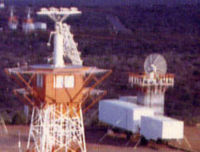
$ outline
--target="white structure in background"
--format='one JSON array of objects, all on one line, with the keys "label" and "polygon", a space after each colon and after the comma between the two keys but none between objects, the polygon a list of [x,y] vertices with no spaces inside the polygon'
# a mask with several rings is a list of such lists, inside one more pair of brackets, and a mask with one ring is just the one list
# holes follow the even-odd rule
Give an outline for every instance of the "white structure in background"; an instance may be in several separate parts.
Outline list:
[{"label": "white structure in background", "polygon": [[138,104],[153,108],[155,112],[156,115],[163,115],[164,113],[164,94],[168,87],[173,87],[174,85],[174,75],[172,74],[166,74],[167,69],[167,65],[165,60],[164,57],[159,54],[150,54],[146,59],[144,65],[145,74],[140,75],[134,74],[130,74],[129,77],[129,83],[133,86],[137,87],[138,90],[137,99]]},{"label": "white structure in background", "polygon": [[151,109],[147,107],[144,107],[128,102],[121,101],[117,99],[107,99],[105,100],[101,100],[99,103],[99,120],[103,122],[111,125],[117,127],[130,131],[133,133],[135,133],[139,132],[141,116],[152,116],[154,115],[154,111]]},{"label": "white structure in background", "polygon": [[2,0],[0,2],[0,9],[4,9],[5,7],[4,1]]},{"label": "white structure in background", "polygon": [[133,133],[139,133],[147,139],[151,139],[155,140],[160,139],[168,139],[166,140],[175,139],[183,139],[184,135],[183,130],[184,130],[184,126],[183,122],[170,118],[163,116],[164,112],[164,94],[167,88],[174,85],[174,74],[166,74],[167,68],[166,61],[161,55],[157,54],[152,54],[146,58],[144,66],[145,74],[140,75],[131,73],[129,75],[129,81],[132,86],[136,86],[138,90],[137,96],[122,96],[117,99],[112,99],[103,100],[99,102],[99,120],[103,122],[107,123],[115,127],[118,127],[124,129]]},{"label": "white structure in background", "polygon": [[13,6],[10,10],[10,16],[8,21],[8,25],[11,30],[17,30],[18,25],[18,21],[16,16],[14,16],[14,11]]},{"label": "white structure in background", "polygon": [[175,139],[182,139],[184,138],[184,134],[183,132],[184,128],[184,124],[183,121],[179,121],[168,117],[160,116],[142,116],[141,123],[141,125],[140,134],[143,135],[146,139],[150,140],[151,139],[155,140],[162,139],[166,140]]},{"label": "white structure in background", "polygon": [[47,29],[47,24],[43,22],[35,22],[34,27],[35,25],[35,30],[39,30],[46,31]]},{"label": "white structure in background", "polygon": [[25,20],[22,25],[22,28],[25,33],[27,33],[31,32],[35,30],[35,26],[32,18],[31,17],[31,11],[29,7],[28,9],[27,18]]},{"label": "white structure in background", "polygon": [[62,20],[59,19],[60,15],[59,17],[60,14],[54,15],[51,14],[54,13],[58,10],[55,8],[51,8],[51,11],[49,12],[44,8],[38,14],[42,15],[44,14],[49,16],[56,22],[55,25],[55,31],[50,33],[49,43],[47,44],[50,44],[51,36],[54,35],[54,54],[53,52],[54,63],[55,67],[63,67],[64,65],[64,57],[69,58],[73,66],[74,65],[82,65],[83,63],[83,62],[80,57],[80,53],[77,48],[77,44],[74,42],[73,35],[70,31],[70,26],[66,24],[62,24],[62,21],[68,17],[69,15],[76,14],[81,14],[81,12],[77,10],[77,8],[72,7],[71,9],[63,8],[60,10],[67,13],[63,16]]}]

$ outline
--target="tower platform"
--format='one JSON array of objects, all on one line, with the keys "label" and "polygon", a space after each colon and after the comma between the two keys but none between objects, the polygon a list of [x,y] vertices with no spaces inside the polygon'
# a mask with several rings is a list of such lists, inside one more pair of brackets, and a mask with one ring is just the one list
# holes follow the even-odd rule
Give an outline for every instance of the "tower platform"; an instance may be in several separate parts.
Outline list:
[{"label": "tower platform", "polygon": [[154,109],[156,115],[163,115],[164,113],[164,96],[167,89],[167,88],[175,86],[174,85],[174,75],[172,74],[159,74],[153,75],[153,77],[148,74],[136,74],[130,73],[129,76],[129,82],[133,88],[133,85],[137,90],[137,103],[142,105],[150,107]]},{"label": "tower platform", "polygon": [[[86,152],[84,129],[82,111],[85,112],[89,109],[106,94],[105,90],[94,89],[98,85],[111,74],[111,70],[100,69],[93,67],[70,65],[60,67],[56,67],[53,65],[31,65],[29,66],[10,68],[5,70],[8,75],[17,82],[20,88],[14,90],[14,93],[24,101],[24,103],[32,107],[32,114],[29,138],[27,146],[28,151],[46,152],[47,151],[51,152],[67,150]],[[31,137],[34,141],[34,145],[30,144]],[[90,97],[91,101],[86,103],[84,102]]]}]

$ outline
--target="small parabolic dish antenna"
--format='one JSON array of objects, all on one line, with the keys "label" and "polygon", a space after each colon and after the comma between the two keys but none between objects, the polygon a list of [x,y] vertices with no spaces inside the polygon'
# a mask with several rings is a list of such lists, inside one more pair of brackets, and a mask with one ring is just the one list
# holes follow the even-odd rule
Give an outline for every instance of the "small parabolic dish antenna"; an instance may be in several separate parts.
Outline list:
[{"label": "small parabolic dish antenna", "polygon": [[166,61],[163,56],[157,53],[154,53],[148,56],[147,57],[145,60],[144,65],[144,69],[146,74],[149,74],[153,72],[156,74],[162,74],[162,75],[166,74],[167,70],[167,65]]}]

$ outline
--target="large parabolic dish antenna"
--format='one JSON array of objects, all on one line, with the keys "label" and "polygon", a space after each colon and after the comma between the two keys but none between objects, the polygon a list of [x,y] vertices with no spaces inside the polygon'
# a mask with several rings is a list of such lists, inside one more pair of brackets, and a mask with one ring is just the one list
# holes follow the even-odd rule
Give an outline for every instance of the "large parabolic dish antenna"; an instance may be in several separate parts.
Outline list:
[{"label": "large parabolic dish antenna", "polygon": [[155,53],[150,55],[145,59],[144,66],[145,73],[150,74],[148,73],[155,72],[157,74],[166,74],[167,70],[167,65],[166,61],[162,55]]}]

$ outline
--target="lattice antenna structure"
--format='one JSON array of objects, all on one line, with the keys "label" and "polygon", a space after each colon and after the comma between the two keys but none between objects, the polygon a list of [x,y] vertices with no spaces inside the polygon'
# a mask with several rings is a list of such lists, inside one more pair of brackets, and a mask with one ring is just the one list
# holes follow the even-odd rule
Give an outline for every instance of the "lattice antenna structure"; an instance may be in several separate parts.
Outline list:
[{"label": "lattice antenna structure", "polygon": [[[86,146],[84,129],[83,118],[83,112],[86,112],[106,94],[105,90],[94,89],[111,74],[111,70],[101,69],[94,67],[88,67],[80,65],[65,65],[59,61],[58,62],[60,50],[63,46],[63,43],[57,42],[54,50],[57,54],[55,56],[55,60],[54,64],[20,66],[15,68],[11,68],[5,69],[5,71],[9,77],[17,82],[20,87],[14,90],[14,94],[20,98],[23,102],[32,108],[31,122],[27,147],[27,152],[86,152]],[[60,22],[65,19],[67,15],[73,13],[68,10],[66,14],[57,10],[58,16],[52,15],[53,19],[59,21],[55,23],[57,28],[55,32],[54,41],[60,41],[60,37],[63,41],[63,33],[59,31],[65,26]],[[41,11],[42,14],[50,14],[51,16],[52,9],[45,12]],[[60,13],[65,17],[58,17]],[[63,11],[67,9],[59,9]]]},{"label": "lattice antenna structure", "polygon": [[144,69],[145,73],[141,75],[142,74],[136,74],[130,73],[129,76],[129,82],[131,85],[136,87],[138,91],[137,99],[139,104],[140,104],[154,108],[155,114],[162,115],[164,114],[164,94],[168,87],[173,87],[174,85],[174,75],[172,74],[167,74],[167,65],[165,60],[163,56],[159,54],[155,53],[150,55],[145,59],[144,65]]},{"label": "lattice antenna structure", "polygon": [[80,53],[77,48],[77,44],[75,42],[73,38],[73,34],[70,31],[70,27],[68,24],[64,24],[63,21],[68,17],[71,15],[74,15],[81,14],[81,10],[80,12],[77,8],[73,7],[69,9],[67,8],[59,8],[61,9],[53,8],[53,7],[49,9],[45,8],[43,8],[38,12],[36,13],[39,15],[46,15],[50,17],[55,23],[55,31],[52,32],[51,31],[48,45],[50,45],[50,41],[53,34],[54,36],[54,49],[53,58],[54,66],[57,67],[61,67],[65,66],[64,60],[64,56],[65,57],[71,60],[72,65],[81,65],[84,63],[83,62],[80,57]]}]

